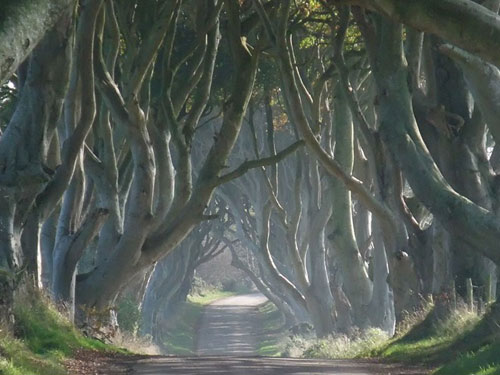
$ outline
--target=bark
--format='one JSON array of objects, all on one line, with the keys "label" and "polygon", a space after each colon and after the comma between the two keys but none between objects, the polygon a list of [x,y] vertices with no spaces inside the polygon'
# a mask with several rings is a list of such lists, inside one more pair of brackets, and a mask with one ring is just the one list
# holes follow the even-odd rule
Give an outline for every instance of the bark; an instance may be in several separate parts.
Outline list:
[{"label": "bark", "polygon": [[10,324],[12,319],[16,273],[18,268],[19,256],[19,238],[14,229],[14,224],[15,204],[4,191],[0,203],[0,297],[0,321],[7,326]]},{"label": "bark", "polygon": [[[396,326],[396,322],[402,320],[397,320],[395,308],[395,302],[402,299],[398,298],[394,298],[393,291],[390,286],[388,280],[390,278],[387,254],[383,239],[383,233],[381,227],[373,224],[374,247],[373,252],[373,292],[372,299],[369,306],[369,317],[371,326],[378,327],[386,332],[390,336],[394,335]],[[413,296],[416,292],[415,285],[408,283],[409,287],[405,292]],[[411,273],[410,278],[413,273],[413,268],[410,268]]]},{"label": "bark", "polygon": [[62,16],[71,12],[75,2],[74,0],[61,0],[47,1],[43,0],[23,1],[16,1],[8,0],[0,6],[0,83],[2,84],[12,76],[19,66],[30,54],[33,50],[43,38],[48,31],[56,25]]},{"label": "bark", "polygon": [[98,209],[87,217],[78,230],[72,234],[68,233],[63,229],[64,233],[60,235],[55,245],[53,257],[53,271],[52,290],[53,296],[56,301],[65,303],[69,309],[72,318],[74,318],[75,310],[75,298],[76,266],[84,251],[99,231],[108,213],[106,209]]},{"label": "bark", "polygon": [[[331,183],[332,187],[331,192],[334,216],[332,218],[332,233],[328,236],[332,242],[334,250],[332,260],[338,265],[342,278],[342,286],[352,306],[356,324],[362,324],[364,310],[372,298],[373,286],[368,276],[364,260],[361,256],[355,236],[353,223],[351,194],[339,180],[332,179]],[[335,131],[335,146],[334,157],[348,175],[353,172],[354,159],[354,130],[351,114],[342,91],[337,88],[334,111]]]},{"label": "bark", "polygon": [[306,298],[308,309],[311,313],[311,318],[315,330],[318,337],[325,337],[332,334],[335,329],[335,324],[334,319],[335,309],[333,297],[331,293],[327,262],[327,251],[325,231],[327,227],[327,223],[331,215],[331,205],[324,201],[320,212],[315,212],[315,218],[310,219],[313,221],[309,229],[311,232],[311,240],[309,245],[310,259],[310,286],[306,293]]},{"label": "bark", "polygon": [[443,53],[455,60],[462,69],[466,78],[468,86],[474,98],[475,102],[479,108],[484,120],[488,125],[496,144],[500,143],[500,125],[498,119],[500,115],[500,70],[495,66],[487,63],[478,57],[451,45],[444,45],[439,48]]},{"label": "bark", "polygon": [[307,301],[305,297],[297,287],[285,276],[279,270],[273,258],[271,251],[269,242],[271,218],[271,204],[267,203],[262,212],[262,227],[260,231],[259,257],[261,258],[260,263],[262,266],[262,270],[266,270],[266,274],[270,279],[272,283],[278,286],[283,290],[283,294],[294,308],[304,311],[301,315],[307,315]]},{"label": "bark", "polygon": [[450,292],[450,282],[453,278],[451,267],[450,240],[450,236],[441,225],[437,224],[433,228],[433,250],[434,266],[432,290],[434,295],[439,295],[442,293],[446,293]]},{"label": "bark", "polygon": [[59,214],[59,210],[56,210],[45,222],[42,227],[40,243],[41,253],[41,279],[43,287],[47,289],[47,290],[51,290],[53,270],[53,252],[55,243],[57,222],[57,218]]}]

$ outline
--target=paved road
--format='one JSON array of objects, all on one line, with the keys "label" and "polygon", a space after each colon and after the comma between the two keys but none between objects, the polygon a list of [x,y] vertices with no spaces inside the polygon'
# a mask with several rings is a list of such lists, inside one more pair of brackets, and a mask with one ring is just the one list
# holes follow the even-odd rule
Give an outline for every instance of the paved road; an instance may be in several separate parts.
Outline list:
[{"label": "paved road", "polygon": [[200,323],[197,350],[198,357],[153,357],[128,363],[129,373],[137,375],[227,375],[278,375],[282,374],[301,375],[316,375],[321,374],[344,375],[424,375],[423,370],[403,368],[395,365],[380,364],[370,361],[354,361],[338,360],[334,361],[290,359],[280,358],[260,358],[255,356],[256,340],[259,331],[256,306],[266,301],[265,297],[259,294],[248,295],[226,298],[207,306]]},{"label": "paved road", "polygon": [[197,349],[196,353],[199,355],[244,356],[250,356],[255,355],[257,335],[259,331],[257,313],[257,306],[267,301],[263,295],[256,293],[225,298],[217,301],[207,306],[202,316],[198,332]]},{"label": "paved road", "polygon": [[215,357],[205,356],[203,357],[159,357],[140,361],[133,366],[132,374],[141,375],[162,375],[166,374],[185,375],[281,375],[285,374],[296,375],[420,375],[426,374],[421,370],[404,368],[394,365],[385,365],[367,361],[351,361],[339,360],[327,361],[274,358],[230,357]]}]

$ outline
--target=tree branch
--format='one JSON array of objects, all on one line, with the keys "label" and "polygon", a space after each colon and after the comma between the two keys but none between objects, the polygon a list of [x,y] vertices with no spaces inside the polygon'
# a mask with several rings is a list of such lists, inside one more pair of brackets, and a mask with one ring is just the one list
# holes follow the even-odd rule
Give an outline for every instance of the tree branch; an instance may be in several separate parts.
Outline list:
[{"label": "tree branch", "polygon": [[273,156],[250,161],[246,161],[233,171],[221,177],[217,180],[216,185],[217,186],[221,185],[244,175],[249,170],[278,163],[289,155],[295,152],[297,149],[306,143],[302,140],[296,142],[289,146],[285,149]]},{"label": "tree branch", "polygon": [[98,208],[91,214],[90,214],[82,224],[78,231],[71,236],[71,243],[66,258],[66,265],[69,267],[74,267],[76,265],[87,246],[99,231],[108,215],[109,211],[104,208]]},{"label": "tree branch", "polygon": [[384,15],[393,21],[403,23],[420,31],[434,34],[474,54],[495,65],[500,67],[500,49],[497,44],[500,39],[500,16],[484,7],[470,0],[408,0],[404,1],[396,0],[363,0],[363,5]]}]

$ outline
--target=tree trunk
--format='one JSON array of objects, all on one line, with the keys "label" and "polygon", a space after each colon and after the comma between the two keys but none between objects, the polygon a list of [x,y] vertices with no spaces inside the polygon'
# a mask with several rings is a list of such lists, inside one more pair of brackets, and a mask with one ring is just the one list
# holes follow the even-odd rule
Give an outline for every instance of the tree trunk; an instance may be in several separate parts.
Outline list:
[{"label": "tree trunk", "polygon": [[[333,253],[332,259],[339,267],[342,278],[342,287],[350,301],[355,317],[355,324],[361,324],[364,319],[364,312],[372,297],[373,287],[368,275],[366,267],[359,251],[355,236],[353,222],[351,193],[340,180],[331,178],[332,189],[330,193],[332,198],[334,215],[332,217],[333,230],[329,237],[332,243]],[[337,87],[334,112],[335,130],[335,146],[334,157],[348,175],[352,174],[354,162],[354,131],[351,113],[347,105],[343,91]]]},{"label": "tree trunk", "polygon": [[314,216],[309,219],[312,223],[309,229],[310,233],[309,253],[310,265],[310,286],[306,292],[305,296],[313,325],[318,337],[325,337],[334,333],[335,326],[334,317],[335,309],[333,297],[331,293],[330,282],[328,273],[325,231],[326,231],[327,223],[331,215],[331,202],[322,202],[322,206],[320,210],[313,213]]},{"label": "tree trunk", "polygon": [[477,251],[485,255],[496,263],[500,265],[500,253],[496,247],[500,239],[500,226],[495,216],[454,191],[444,178],[434,162],[422,140],[416,124],[407,83],[407,70],[402,58],[402,27],[384,22],[381,30],[382,38],[381,43],[391,47],[389,53],[380,54],[373,63],[379,98],[380,132],[383,140],[393,157],[402,169],[416,195],[441,223],[445,228],[458,237],[465,241]]},{"label": "tree trunk", "polygon": [[15,206],[8,194],[3,191],[0,198],[0,323],[5,323],[7,328],[12,319],[12,315],[14,292],[19,253],[19,239],[14,230],[14,226]]},{"label": "tree trunk", "polygon": [[4,0],[0,6],[0,84],[2,84],[12,76],[19,66],[33,50],[49,30],[57,24],[61,17],[65,14],[71,13],[76,0],[53,0],[49,1],[43,0],[22,1],[12,0]]},{"label": "tree trunk", "polygon": [[[381,228],[376,223],[373,226],[373,255],[372,259],[373,265],[373,294],[371,302],[369,306],[370,315],[370,321],[372,326],[377,327],[387,332],[390,337],[394,334],[396,325],[396,319],[393,293],[388,282],[389,272],[389,266]],[[412,289],[407,292],[412,292]]]}]

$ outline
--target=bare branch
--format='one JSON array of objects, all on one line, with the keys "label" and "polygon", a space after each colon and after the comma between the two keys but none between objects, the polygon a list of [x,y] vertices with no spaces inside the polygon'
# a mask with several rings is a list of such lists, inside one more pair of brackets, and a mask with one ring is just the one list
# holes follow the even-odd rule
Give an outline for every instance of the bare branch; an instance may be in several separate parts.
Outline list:
[{"label": "bare branch", "polygon": [[219,178],[216,184],[216,186],[223,184],[242,176],[249,170],[278,163],[289,155],[295,152],[297,149],[306,143],[302,140],[296,142],[289,146],[285,149],[273,156],[255,160],[247,161],[243,163],[235,170]]},{"label": "bare branch", "polygon": [[86,247],[98,232],[108,215],[109,211],[103,208],[99,208],[89,215],[76,233],[72,235],[72,243],[67,253],[66,264],[68,266],[74,267],[80,258]]}]

